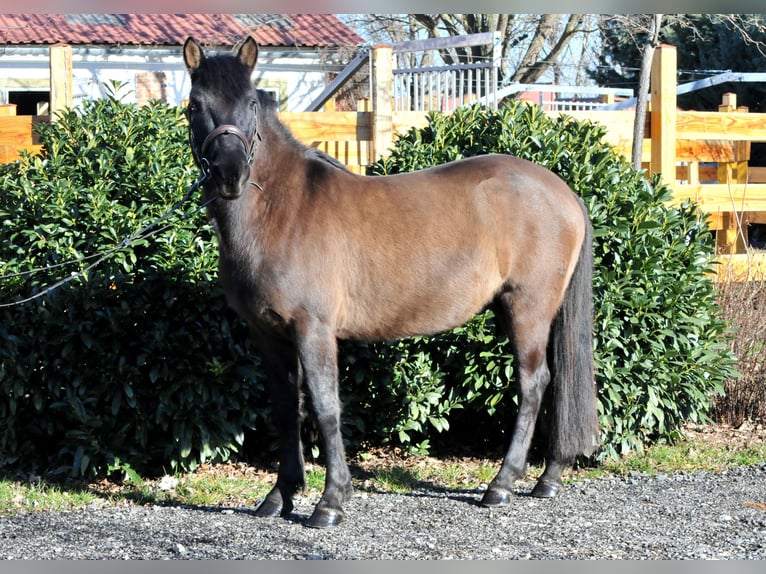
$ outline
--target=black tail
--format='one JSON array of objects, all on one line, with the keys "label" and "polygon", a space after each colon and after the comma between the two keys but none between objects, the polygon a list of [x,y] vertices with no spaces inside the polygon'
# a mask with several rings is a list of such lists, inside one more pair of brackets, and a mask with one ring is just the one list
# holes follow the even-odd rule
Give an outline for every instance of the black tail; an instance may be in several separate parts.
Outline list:
[{"label": "black tail", "polygon": [[592,323],[593,319],[593,255],[592,251],[593,233],[587,209],[581,201],[586,224],[586,232],[574,273],[567,288],[563,302],[552,327],[550,346],[550,364],[552,371],[553,412],[550,439],[550,454],[558,461],[572,461],[577,455],[593,453],[598,442],[598,417],[594,370]]}]

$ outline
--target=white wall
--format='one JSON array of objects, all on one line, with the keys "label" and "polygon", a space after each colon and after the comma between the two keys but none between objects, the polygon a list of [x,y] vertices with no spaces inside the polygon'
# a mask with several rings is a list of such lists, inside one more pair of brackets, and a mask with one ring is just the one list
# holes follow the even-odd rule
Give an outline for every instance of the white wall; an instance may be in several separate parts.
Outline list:
[{"label": "white wall", "polygon": [[[99,48],[85,48],[73,46],[73,101],[75,106],[85,99],[94,99],[104,95],[105,84],[115,82],[126,85],[119,93],[123,101],[136,102],[136,80],[138,75],[147,72],[164,72],[166,76],[166,100],[171,104],[178,105],[188,96],[190,82],[178,48],[125,49],[114,52]],[[316,58],[294,52],[288,53],[269,53],[264,50],[259,59],[262,64],[256,67],[254,78],[260,87],[277,90],[285,102],[283,109],[291,111],[302,111],[321,92],[327,81],[326,71],[338,71],[340,67],[320,66]],[[8,103],[8,91],[49,91],[49,74],[48,51],[47,47],[17,48],[6,46],[0,53],[0,103]]]}]

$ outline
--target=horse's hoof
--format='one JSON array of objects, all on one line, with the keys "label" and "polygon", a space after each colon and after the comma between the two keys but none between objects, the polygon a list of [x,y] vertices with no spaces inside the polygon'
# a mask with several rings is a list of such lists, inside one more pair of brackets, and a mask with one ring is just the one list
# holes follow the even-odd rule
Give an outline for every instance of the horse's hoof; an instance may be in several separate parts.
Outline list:
[{"label": "horse's hoof", "polygon": [[254,512],[255,516],[263,518],[268,518],[281,516],[284,517],[289,515],[293,509],[293,503],[289,500],[285,503],[279,502],[267,496]]},{"label": "horse's hoof", "polygon": [[507,506],[510,505],[512,498],[512,492],[503,489],[492,487],[487,490],[483,496],[480,504],[485,507],[490,507],[490,508]]},{"label": "horse's hoof", "polygon": [[310,518],[305,522],[305,526],[313,528],[331,528],[337,526],[342,521],[344,514],[342,510],[336,510],[324,507],[317,507]]},{"label": "horse's hoof", "polygon": [[530,496],[538,498],[552,498],[556,496],[560,490],[562,485],[560,483],[543,480],[539,480],[536,484],[531,493]]}]

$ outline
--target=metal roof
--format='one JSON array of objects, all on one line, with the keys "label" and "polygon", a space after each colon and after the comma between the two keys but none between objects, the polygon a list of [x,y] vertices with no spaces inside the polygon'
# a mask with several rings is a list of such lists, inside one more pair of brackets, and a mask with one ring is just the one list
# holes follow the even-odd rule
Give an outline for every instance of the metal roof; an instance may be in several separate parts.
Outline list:
[{"label": "metal roof", "polygon": [[180,46],[188,36],[194,36],[200,43],[210,46],[234,46],[250,33],[260,46],[283,47],[287,46],[318,47],[353,46],[363,44],[365,40],[331,14],[228,14],[0,14],[0,45],[47,45],[59,43],[75,45],[122,46]]}]

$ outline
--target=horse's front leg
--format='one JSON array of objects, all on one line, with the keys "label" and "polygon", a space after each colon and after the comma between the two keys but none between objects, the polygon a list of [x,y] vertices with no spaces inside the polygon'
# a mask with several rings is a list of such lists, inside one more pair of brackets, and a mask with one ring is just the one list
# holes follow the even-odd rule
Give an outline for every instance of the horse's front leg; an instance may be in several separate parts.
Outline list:
[{"label": "horse's front leg", "polygon": [[334,331],[317,319],[309,318],[297,325],[296,331],[298,350],[311,400],[311,404],[322,439],[326,464],[326,478],[324,492],[312,515],[305,525],[317,528],[331,527],[338,524],[344,516],[342,505],[352,494],[351,476],[345,458],[345,454],[341,436],[341,412],[338,391],[337,342]]},{"label": "horse's front leg", "polygon": [[302,371],[295,346],[289,342],[266,336],[254,336],[260,349],[272,403],[272,415],[279,437],[279,466],[276,484],[255,511],[256,516],[263,517],[288,516],[293,508],[292,497],[297,490],[303,488],[305,481],[305,470],[300,433],[300,389],[302,381]]}]

